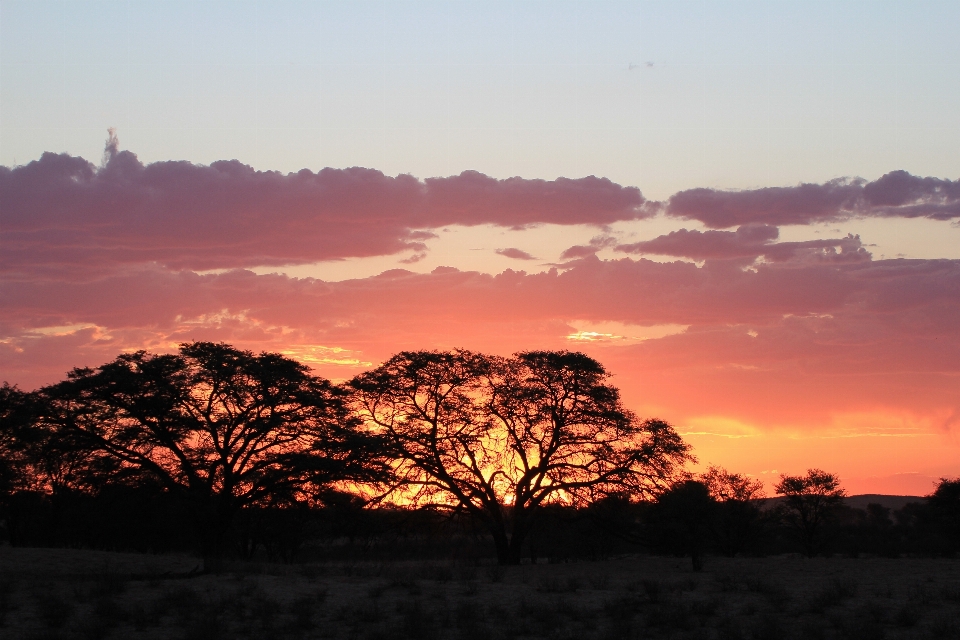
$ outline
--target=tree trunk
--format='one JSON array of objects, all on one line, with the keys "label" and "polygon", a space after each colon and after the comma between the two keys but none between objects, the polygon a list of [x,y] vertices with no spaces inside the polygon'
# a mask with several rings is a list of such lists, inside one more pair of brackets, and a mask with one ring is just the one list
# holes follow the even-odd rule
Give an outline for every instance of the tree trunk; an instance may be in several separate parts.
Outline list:
[{"label": "tree trunk", "polygon": [[521,563],[522,553],[522,548],[526,538],[526,531],[523,529],[515,528],[510,540],[510,564],[518,565]]},{"label": "tree trunk", "polygon": [[203,562],[203,572],[216,574],[222,572],[223,568],[223,538],[214,522],[207,521],[200,524],[200,552]]},{"label": "tree trunk", "polygon": [[[516,543],[517,540],[516,535],[509,537],[504,531],[496,530],[491,532],[493,535],[499,565],[519,565],[521,562],[520,546]],[[518,541],[522,543],[522,538]]]},{"label": "tree trunk", "polygon": [[195,506],[195,519],[200,545],[200,550],[205,573],[220,573],[223,569],[223,562],[228,534],[237,511],[221,505],[211,505],[209,501],[204,504]]}]

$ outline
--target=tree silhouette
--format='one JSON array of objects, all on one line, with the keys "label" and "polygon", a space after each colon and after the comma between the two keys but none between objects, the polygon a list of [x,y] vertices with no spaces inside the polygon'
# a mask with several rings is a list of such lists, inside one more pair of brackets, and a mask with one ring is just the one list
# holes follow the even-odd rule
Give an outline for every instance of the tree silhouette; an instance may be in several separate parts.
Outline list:
[{"label": "tree silhouette", "polygon": [[668,423],[658,420],[641,421],[622,407],[617,389],[606,384],[608,374],[598,362],[580,353],[536,351],[503,358],[457,350],[401,352],[380,367],[351,380],[358,412],[385,437],[402,496],[416,503],[466,511],[485,525],[493,537],[500,564],[519,564],[523,545],[538,510],[544,504],[586,505],[612,494],[628,494],[640,499],[667,485],[689,456],[687,446]]},{"label": "tree silhouette", "polygon": [[74,369],[65,381],[41,390],[46,410],[40,422],[97,456],[154,478],[167,489],[185,498],[190,507],[207,569],[216,569],[224,549],[225,537],[239,510],[249,505],[287,503],[303,499],[337,481],[367,476],[369,447],[343,402],[343,392],[325,380],[312,376],[305,366],[278,354],[254,354],[222,344],[199,342],[181,345],[178,354],[154,355],[143,352],[122,355],[97,369]]},{"label": "tree silhouette", "polygon": [[82,499],[94,495],[107,478],[121,483],[130,479],[119,461],[88,450],[78,442],[76,434],[61,431],[44,419],[48,406],[43,392],[25,392],[5,384],[0,391],[0,475],[3,479],[0,495],[0,505],[8,539],[13,546],[23,544],[29,540],[42,544],[72,544],[77,532],[66,524]]},{"label": "tree silhouette", "polygon": [[704,483],[693,480],[686,480],[677,483],[659,495],[648,517],[653,530],[653,541],[656,546],[674,553],[690,556],[693,571],[701,571],[708,540],[715,515],[716,504],[707,487]]},{"label": "tree silhouette", "polygon": [[4,529],[3,533],[12,543],[16,544],[16,528],[13,506],[15,494],[36,488],[36,475],[33,468],[31,450],[40,438],[36,437],[37,431],[29,429],[35,412],[35,399],[33,395],[5,383],[0,388],[0,520]]},{"label": "tree silhouette", "polygon": [[22,391],[5,383],[0,390],[0,484],[8,493],[27,491],[48,493],[55,497],[63,492],[88,490],[95,480],[95,476],[105,471],[103,461],[81,450],[72,434],[58,433],[52,425],[44,422],[42,418],[47,408],[46,399],[42,393]]},{"label": "tree silhouette", "polygon": [[32,483],[33,474],[30,468],[30,458],[27,449],[32,440],[29,429],[34,413],[34,399],[32,395],[6,383],[0,387],[0,507],[4,506],[12,493],[28,488]]},{"label": "tree silhouette", "polygon": [[840,504],[846,494],[840,486],[839,478],[834,475],[818,469],[808,469],[806,476],[790,476],[782,475],[780,481],[775,487],[775,491],[785,498],[781,512],[785,522],[797,532],[800,538],[804,554],[808,557],[815,555],[819,546],[819,539],[823,525],[832,510]]},{"label": "tree silhouette", "polygon": [[731,473],[719,466],[712,466],[698,478],[707,488],[712,498],[717,501],[712,529],[720,551],[726,555],[732,557],[743,551],[756,540],[760,532],[762,522],[760,504],[764,496],[763,481],[753,480],[742,474]]},{"label": "tree silhouette", "polygon": [[764,486],[762,481],[754,480],[743,474],[731,473],[719,466],[710,466],[706,472],[700,475],[700,482],[706,485],[711,495],[719,502],[747,502],[764,498]]},{"label": "tree silhouette", "polygon": [[940,547],[947,553],[955,553],[960,547],[960,478],[954,479],[941,478],[935,490],[931,495],[927,496],[926,509],[929,518],[940,540]]}]

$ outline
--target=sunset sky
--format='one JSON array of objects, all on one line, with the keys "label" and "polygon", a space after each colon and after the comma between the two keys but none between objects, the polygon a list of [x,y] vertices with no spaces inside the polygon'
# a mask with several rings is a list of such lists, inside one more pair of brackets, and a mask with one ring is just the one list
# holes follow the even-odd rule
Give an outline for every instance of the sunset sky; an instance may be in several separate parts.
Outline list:
[{"label": "sunset sky", "polygon": [[580,349],[606,364],[630,409],[672,422],[693,446],[702,465],[717,464],[771,482],[814,466],[837,473],[850,493],[926,494],[937,478],[960,473],[960,2],[557,2],[0,1],[0,378],[27,390],[59,380],[74,366],[96,366],[127,350],[171,351],[183,340],[213,340],[291,355],[338,382],[374,366],[399,350],[460,347],[501,354],[530,349]]}]

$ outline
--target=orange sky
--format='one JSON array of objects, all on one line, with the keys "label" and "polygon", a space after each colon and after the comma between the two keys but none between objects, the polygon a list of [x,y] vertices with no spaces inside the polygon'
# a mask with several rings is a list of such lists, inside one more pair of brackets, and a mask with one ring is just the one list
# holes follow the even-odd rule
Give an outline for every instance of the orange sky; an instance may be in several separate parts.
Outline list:
[{"label": "orange sky", "polygon": [[[924,494],[938,476],[960,476],[960,257],[937,247],[960,247],[960,182],[893,172],[872,183],[856,179],[750,191],[688,190],[661,202],[646,200],[638,189],[602,179],[495,180],[474,172],[423,181],[362,169],[283,174],[256,171],[239,163],[144,163],[113,145],[102,169],[70,155],[51,155],[15,169],[0,168],[0,214],[4,232],[0,264],[0,367],[3,379],[27,389],[59,380],[70,367],[100,365],[126,349],[172,350],[179,341],[220,340],[257,351],[280,351],[310,364],[320,374],[341,381],[403,350],[459,347],[502,354],[537,348],[583,350],[607,365],[629,406],[641,416],[668,419],[693,445],[702,464],[716,464],[772,482],[778,475],[818,467],[839,474],[849,492]],[[884,225],[899,225],[898,238],[883,234]]]}]

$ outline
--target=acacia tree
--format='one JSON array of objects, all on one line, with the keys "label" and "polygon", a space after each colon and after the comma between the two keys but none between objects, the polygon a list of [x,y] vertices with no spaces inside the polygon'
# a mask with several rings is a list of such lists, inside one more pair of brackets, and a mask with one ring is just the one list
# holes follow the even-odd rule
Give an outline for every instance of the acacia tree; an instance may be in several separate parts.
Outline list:
[{"label": "acacia tree", "polygon": [[780,513],[785,521],[796,531],[800,538],[804,555],[811,557],[816,554],[819,546],[819,538],[824,524],[833,509],[841,503],[846,494],[840,486],[839,478],[835,475],[818,469],[808,469],[806,476],[790,476],[782,475],[780,481],[775,487],[775,491],[785,499]]},{"label": "acacia tree", "polygon": [[617,389],[605,383],[609,376],[598,362],[580,353],[539,351],[519,353],[512,358],[500,358],[462,350],[401,352],[378,368],[352,379],[357,412],[383,437],[394,464],[398,492],[412,502],[468,512],[486,526],[493,538],[500,564],[519,564],[522,548],[538,509],[545,504],[585,505],[612,494],[628,494],[639,500],[667,485],[683,463],[690,459],[689,448],[668,423],[658,420],[641,421],[622,407]]},{"label": "acacia tree", "polygon": [[185,498],[193,514],[206,569],[215,569],[224,550],[225,537],[238,512],[246,506],[298,500],[339,480],[363,478],[370,472],[368,440],[359,431],[343,401],[344,393],[328,381],[312,376],[304,365],[274,353],[255,354],[222,344],[197,342],[181,345],[178,354],[152,355],[142,351],[123,355],[96,369],[74,369],[66,381],[40,390],[45,408],[40,421],[93,456],[100,456],[158,480],[167,489]]},{"label": "acacia tree", "polygon": [[717,501],[712,527],[719,549],[726,555],[733,557],[755,541],[760,533],[762,522],[760,506],[764,497],[764,486],[762,481],[752,479],[744,474],[732,473],[721,467],[712,466],[698,478],[707,488],[711,497]]}]

